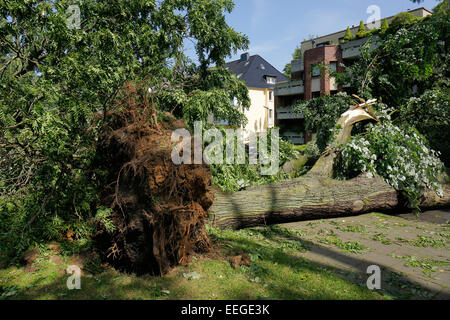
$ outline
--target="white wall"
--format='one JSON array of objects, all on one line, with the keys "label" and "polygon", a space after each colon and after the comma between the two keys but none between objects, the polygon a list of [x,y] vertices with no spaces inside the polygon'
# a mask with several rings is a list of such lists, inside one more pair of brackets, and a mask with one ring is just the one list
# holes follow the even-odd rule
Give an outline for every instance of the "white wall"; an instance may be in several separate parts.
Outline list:
[{"label": "white wall", "polygon": [[[272,128],[274,125],[274,116],[275,112],[274,107],[274,93],[272,89],[263,89],[249,88],[249,96],[251,101],[251,105],[249,109],[244,112],[248,120],[246,127],[244,129],[248,132],[262,132],[267,130],[267,128]],[[269,92],[272,92],[271,100]],[[270,109],[272,118],[270,118],[270,113]]]},{"label": "white wall", "polygon": [[[250,109],[243,111],[248,120],[247,125],[243,128],[245,132],[244,136],[247,140],[249,131],[258,133],[266,131],[269,128],[273,128],[275,121],[275,111],[274,102],[275,98],[273,89],[265,89],[249,88],[249,95],[251,102]],[[227,121],[219,121],[215,120],[213,115],[207,118],[209,123],[216,121],[217,124],[227,125]],[[237,99],[232,103],[237,107]],[[272,92],[271,96],[269,92]]]}]

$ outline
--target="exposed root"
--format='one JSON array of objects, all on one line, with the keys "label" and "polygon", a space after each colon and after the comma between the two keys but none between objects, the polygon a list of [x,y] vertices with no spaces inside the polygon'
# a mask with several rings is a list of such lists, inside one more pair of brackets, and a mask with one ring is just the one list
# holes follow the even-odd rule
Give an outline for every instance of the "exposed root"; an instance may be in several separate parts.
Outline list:
[{"label": "exposed root", "polygon": [[96,239],[103,256],[111,265],[124,270],[138,273],[165,274],[171,266],[187,263],[190,252],[208,250],[210,242],[205,230],[207,212],[213,201],[210,169],[205,165],[174,165],[171,160],[172,145],[171,140],[172,129],[184,127],[183,121],[174,120],[164,123],[158,123],[154,109],[149,107],[148,100],[131,86],[127,85],[126,93],[121,101],[119,111],[108,114],[108,124],[100,138],[98,150],[99,159],[103,162],[101,166],[108,171],[108,182],[103,191],[103,204],[113,209],[113,220],[116,230],[110,234],[104,229],[97,233]]}]

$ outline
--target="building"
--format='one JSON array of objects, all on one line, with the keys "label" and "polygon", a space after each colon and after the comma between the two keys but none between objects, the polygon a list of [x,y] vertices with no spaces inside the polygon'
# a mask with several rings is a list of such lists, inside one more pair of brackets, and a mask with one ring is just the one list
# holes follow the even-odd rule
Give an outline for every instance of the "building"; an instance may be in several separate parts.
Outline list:
[{"label": "building", "polygon": [[[249,121],[244,129],[245,132],[254,132],[259,133],[264,132],[268,129],[274,127],[275,123],[275,103],[274,92],[276,83],[280,81],[283,82],[290,80],[259,55],[250,56],[249,53],[243,53],[239,60],[233,61],[226,64],[226,68],[236,75],[240,79],[246,82],[249,92],[251,103],[250,109],[243,111]],[[235,100],[234,105],[238,107]]]},{"label": "building", "polygon": [[[295,144],[303,144],[311,140],[311,135],[306,134],[304,127],[304,119],[302,115],[293,112],[292,107],[299,100],[309,100],[313,98],[337,93],[346,89],[335,84],[334,78],[330,78],[327,72],[321,78],[321,71],[317,64],[326,64],[331,70],[341,72],[343,71],[344,65],[349,65],[360,56],[360,47],[368,40],[364,38],[351,41],[341,44],[347,30],[337,32],[305,41],[301,42],[301,52],[302,58],[291,62],[291,80],[277,83],[275,90],[276,124],[280,127],[282,136],[288,140]],[[419,8],[413,10],[407,11],[417,17],[424,17],[432,14],[432,12],[424,8]],[[354,37],[359,29],[359,25],[349,29]],[[394,16],[386,18],[390,24]],[[375,36],[374,48],[376,48],[376,42],[377,38]]]}]

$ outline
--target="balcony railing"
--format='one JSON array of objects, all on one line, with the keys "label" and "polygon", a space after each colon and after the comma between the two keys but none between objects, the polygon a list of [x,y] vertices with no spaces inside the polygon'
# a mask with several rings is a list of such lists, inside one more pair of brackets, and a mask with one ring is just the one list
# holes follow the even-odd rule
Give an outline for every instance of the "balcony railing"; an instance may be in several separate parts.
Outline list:
[{"label": "balcony railing", "polygon": [[282,136],[283,138],[288,141],[295,145],[301,145],[305,144],[305,140],[304,133],[290,132],[286,132],[282,134]]},{"label": "balcony railing", "polygon": [[296,59],[291,61],[291,71],[292,73],[304,71],[304,63],[303,59]]},{"label": "balcony railing", "polygon": [[295,119],[302,119],[305,117],[300,113],[294,112],[293,108],[291,107],[278,107],[277,110],[277,118],[278,120]]},{"label": "balcony railing", "polygon": [[290,81],[280,82],[276,84],[275,91],[275,96],[284,96],[302,94],[304,93],[304,85],[302,80],[296,80],[294,81]]},{"label": "balcony railing", "polygon": [[[350,59],[359,57],[361,53],[360,48],[367,42],[368,38],[362,38],[364,39],[359,39],[348,42],[344,44],[341,44],[342,51],[342,55],[343,59]],[[379,46],[378,43],[378,36],[374,36],[374,41],[371,46],[372,50],[377,48]]]}]

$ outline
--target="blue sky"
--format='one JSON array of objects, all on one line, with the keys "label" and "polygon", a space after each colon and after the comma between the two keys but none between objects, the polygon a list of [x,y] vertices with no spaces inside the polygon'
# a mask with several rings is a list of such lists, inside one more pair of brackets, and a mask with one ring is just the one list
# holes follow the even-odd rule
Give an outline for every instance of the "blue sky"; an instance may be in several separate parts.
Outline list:
[{"label": "blue sky", "polygon": [[[310,35],[319,36],[342,30],[348,26],[359,25],[360,19],[366,22],[370,15],[366,9],[371,5],[380,6],[382,18],[391,16],[403,11],[420,7],[424,7],[431,10],[440,2],[433,0],[426,0],[419,5],[408,0],[318,0],[314,1],[308,0],[234,0],[235,7],[232,13],[227,16],[228,24],[236,30],[247,35],[250,41],[249,52],[253,54],[259,54],[275,67],[282,71],[286,63],[290,61],[294,48]],[[230,61],[237,59],[240,53],[229,59]],[[192,48],[187,53],[191,56]]]}]

